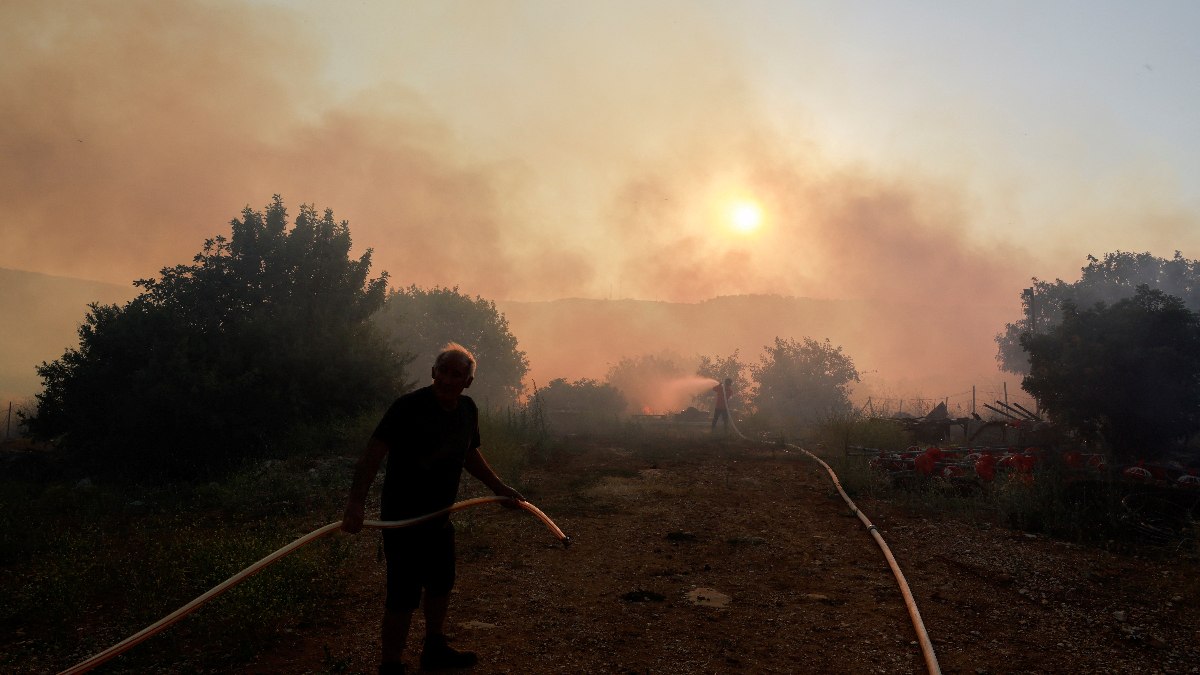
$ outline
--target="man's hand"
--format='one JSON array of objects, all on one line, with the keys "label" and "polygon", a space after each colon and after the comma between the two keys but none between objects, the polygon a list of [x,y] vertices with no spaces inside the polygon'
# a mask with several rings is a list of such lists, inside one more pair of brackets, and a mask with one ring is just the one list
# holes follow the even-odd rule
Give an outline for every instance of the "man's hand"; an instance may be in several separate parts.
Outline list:
[{"label": "man's hand", "polygon": [[[527,501],[520,492],[512,488],[506,484],[502,484],[493,491],[498,496],[506,497],[518,501]],[[520,508],[517,504],[513,502],[506,501],[501,504],[508,508]]]}]

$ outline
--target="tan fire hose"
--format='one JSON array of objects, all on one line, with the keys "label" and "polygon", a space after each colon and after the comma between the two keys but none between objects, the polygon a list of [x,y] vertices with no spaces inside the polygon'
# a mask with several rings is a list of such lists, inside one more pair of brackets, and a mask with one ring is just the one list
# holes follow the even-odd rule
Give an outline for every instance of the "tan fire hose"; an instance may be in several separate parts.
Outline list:
[{"label": "tan fire hose", "polygon": [[837,490],[849,507],[867,529],[883,553],[892,572],[897,581],[919,641],[928,672],[932,675],[939,675],[941,671],[934,649],[904,575],[900,569],[888,546],[878,531],[862,511],[860,511],[842,487],[836,474],[828,464],[814,454],[803,448],[790,444],[785,444],[789,447],[801,451],[819,463],[829,474]]},{"label": "tan fire hose", "polygon": [[[105,650],[61,672],[60,675],[84,673],[100,665],[130,649],[182,619],[224,592],[292,552],[341,528],[342,522],[338,520],[305,535],[270,554],[146,628]],[[418,517],[396,521],[367,520],[362,523],[365,527],[379,529],[403,528],[425,522],[468,508],[488,503],[501,502],[513,502],[542,521],[556,538],[563,542],[564,546],[569,546],[570,540],[554,522],[533,504],[507,497],[489,496],[460,501],[445,509]]]},{"label": "tan fire hose", "polygon": [[[882,536],[864,513],[860,511],[842,487],[836,474],[828,464],[814,454],[803,448],[792,444],[785,444],[789,447],[802,452],[819,463],[829,474],[837,490],[849,507],[867,529],[881,550],[898,584],[919,641],[928,672],[932,675],[940,675],[941,671],[936,655],[905,577]],[[736,434],[744,440],[754,442],[740,432],[733,420],[731,412],[727,412],[727,417]],[[722,387],[726,400],[728,399],[728,391],[724,389],[724,384],[718,381],[718,385]]]}]

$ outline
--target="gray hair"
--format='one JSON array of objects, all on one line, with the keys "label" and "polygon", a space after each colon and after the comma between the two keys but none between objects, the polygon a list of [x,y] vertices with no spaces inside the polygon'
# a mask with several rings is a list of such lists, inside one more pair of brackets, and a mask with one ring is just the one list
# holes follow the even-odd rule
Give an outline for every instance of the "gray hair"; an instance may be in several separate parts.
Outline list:
[{"label": "gray hair", "polygon": [[467,349],[461,345],[455,342],[450,342],[445,345],[435,359],[434,368],[437,369],[441,368],[443,364],[452,359],[459,360],[466,363],[469,367],[469,376],[474,377],[476,369],[476,360],[473,354]]}]

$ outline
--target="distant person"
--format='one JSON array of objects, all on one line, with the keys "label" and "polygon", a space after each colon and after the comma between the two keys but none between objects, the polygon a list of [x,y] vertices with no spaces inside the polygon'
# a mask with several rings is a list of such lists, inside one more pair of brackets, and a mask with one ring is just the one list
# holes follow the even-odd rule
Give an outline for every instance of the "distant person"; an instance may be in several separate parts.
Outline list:
[{"label": "distant person", "polygon": [[[477,405],[461,392],[472,384],[476,364],[474,356],[459,344],[450,343],[438,355],[432,368],[432,384],[397,398],[380,421],[356,467],[342,525],[344,531],[357,534],[363,526],[365,500],[385,455],[389,458],[381,495],[383,520],[402,520],[442,510],[454,504],[463,468],[498,495],[524,501],[520,493],[503,482],[481,455]],[[448,515],[419,525],[382,531],[387,565],[386,596],[382,627],[381,675],[404,674],[403,660],[413,612],[420,605],[424,591],[425,640],[419,663],[424,670],[467,668],[478,663],[475,653],[456,650],[448,645],[444,630],[450,594],[456,577],[454,529]]]},{"label": "distant person", "polygon": [[726,378],[723,383],[719,383],[711,389],[715,393],[714,414],[711,426],[711,431],[715,432],[716,427],[718,420],[723,420],[724,430],[728,434],[729,424],[728,399],[730,395],[732,383],[731,378]]}]

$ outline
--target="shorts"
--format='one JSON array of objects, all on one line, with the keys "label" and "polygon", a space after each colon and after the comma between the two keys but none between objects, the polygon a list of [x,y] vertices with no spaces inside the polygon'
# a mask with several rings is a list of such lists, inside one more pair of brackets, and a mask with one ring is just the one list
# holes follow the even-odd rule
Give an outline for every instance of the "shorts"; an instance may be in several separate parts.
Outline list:
[{"label": "shorts", "polygon": [[449,596],[456,579],[454,528],[450,521],[432,528],[418,526],[411,528],[388,529],[383,531],[384,550],[387,562],[385,607],[394,611],[410,611],[419,608],[423,588],[428,595],[435,597]]}]

